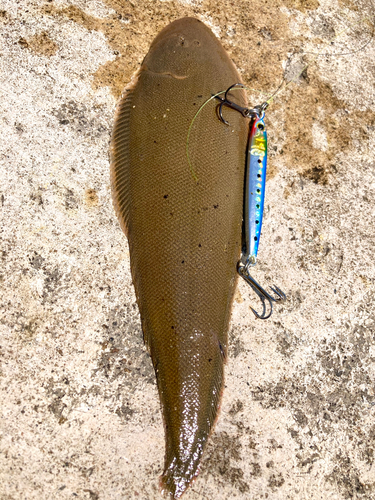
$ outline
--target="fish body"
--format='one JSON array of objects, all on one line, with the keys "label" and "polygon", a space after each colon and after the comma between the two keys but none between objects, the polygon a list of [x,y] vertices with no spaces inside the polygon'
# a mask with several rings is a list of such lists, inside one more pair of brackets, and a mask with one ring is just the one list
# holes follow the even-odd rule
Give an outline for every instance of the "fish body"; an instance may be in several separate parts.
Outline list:
[{"label": "fish body", "polygon": [[[165,426],[166,450],[164,471],[161,480],[162,488],[174,498],[181,496],[197,472],[202,453],[217,416],[222,391],[229,319],[236,278],[236,264],[240,255],[244,175],[248,124],[235,110],[228,110],[229,127],[223,125],[217,117],[215,105],[205,106],[196,118],[189,140],[190,156],[195,175],[191,172],[186,156],[186,140],[190,124],[200,105],[213,95],[240,80],[238,73],[219,41],[203,23],[194,18],[183,18],[172,23],[162,30],[153,42],[137,75],[123,94],[117,109],[111,144],[111,177],[114,205],[121,225],[128,237],[132,275],[139,307],[145,341],[150,351],[156,375]],[[245,96],[242,90],[235,93],[239,103],[246,106]]]}]

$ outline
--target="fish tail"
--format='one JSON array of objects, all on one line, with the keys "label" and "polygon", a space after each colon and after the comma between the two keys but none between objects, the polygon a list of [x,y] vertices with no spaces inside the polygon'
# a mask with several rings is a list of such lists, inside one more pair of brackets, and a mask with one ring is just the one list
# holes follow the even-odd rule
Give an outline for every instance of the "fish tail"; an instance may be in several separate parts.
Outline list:
[{"label": "fish tail", "polygon": [[181,497],[192,481],[199,474],[199,464],[203,449],[199,446],[193,457],[192,456],[188,462],[182,460],[178,457],[173,457],[166,465],[164,472],[160,479],[160,486],[162,494],[171,496],[169,498],[177,499]]}]

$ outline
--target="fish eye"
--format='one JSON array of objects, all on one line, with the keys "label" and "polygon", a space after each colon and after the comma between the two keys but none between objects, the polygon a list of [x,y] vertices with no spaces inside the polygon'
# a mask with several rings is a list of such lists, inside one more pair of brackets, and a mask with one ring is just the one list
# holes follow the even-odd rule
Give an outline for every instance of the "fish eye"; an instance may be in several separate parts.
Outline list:
[{"label": "fish eye", "polygon": [[260,130],[264,130],[264,125],[261,123],[260,122],[257,126],[258,129]]}]

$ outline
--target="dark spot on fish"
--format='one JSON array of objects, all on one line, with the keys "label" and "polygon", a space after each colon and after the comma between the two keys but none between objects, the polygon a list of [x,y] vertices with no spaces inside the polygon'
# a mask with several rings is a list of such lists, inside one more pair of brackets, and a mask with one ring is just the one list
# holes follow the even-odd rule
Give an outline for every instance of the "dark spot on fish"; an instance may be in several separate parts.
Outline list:
[{"label": "dark spot on fish", "polygon": [[168,195],[165,195],[163,196],[165,200],[166,199],[168,198]]},{"label": "dark spot on fish", "polygon": [[225,352],[222,346],[220,340],[219,342],[219,346],[221,353],[224,359],[226,357],[225,354]]},{"label": "dark spot on fish", "polygon": [[198,246],[200,248],[203,246],[199,243]]},{"label": "dark spot on fish", "polygon": [[215,208],[213,209],[217,209],[219,205],[217,204],[212,206]]},{"label": "dark spot on fish", "polygon": [[171,326],[171,328],[173,331],[175,327],[173,326]]},{"label": "dark spot on fish", "polygon": [[186,262],[184,260],[180,262],[183,264]]},{"label": "dark spot on fish", "polygon": [[212,360],[212,358],[210,358],[209,357],[208,362],[211,362]]}]

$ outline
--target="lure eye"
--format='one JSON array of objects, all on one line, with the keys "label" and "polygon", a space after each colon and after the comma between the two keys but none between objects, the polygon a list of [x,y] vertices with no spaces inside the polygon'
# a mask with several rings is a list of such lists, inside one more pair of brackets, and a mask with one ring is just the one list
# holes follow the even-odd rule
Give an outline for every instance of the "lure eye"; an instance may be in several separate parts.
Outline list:
[{"label": "lure eye", "polygon": [[264,125],[261,123],[260,122],[257,126],[258,129],[260,130],[264,130]]},{"label": "lure eye", "polygon": [[261,177],[261,174],[257,174],[257,176],[260,180]]},{"label": "lure eye", "polygon": [[258,163],[262,163],[262,160],[258,159]]},{"label": "lure eye", "polygon": [[255,223],[258,224],[259,224],[259,220],[256,220]]},{"label": "lure eye", "polygon": [[260,189],[257,189],[257,193],[259,194],[261,192]]},{"label": "lure eye", "polygon": [[255,241],[259,240],[258,239],[255,235],[254,240]]},{"label": "lure eye", "polygon": [[258,205],[257,203],[256,208],[259,209],[260,207],[259,203]]}]

